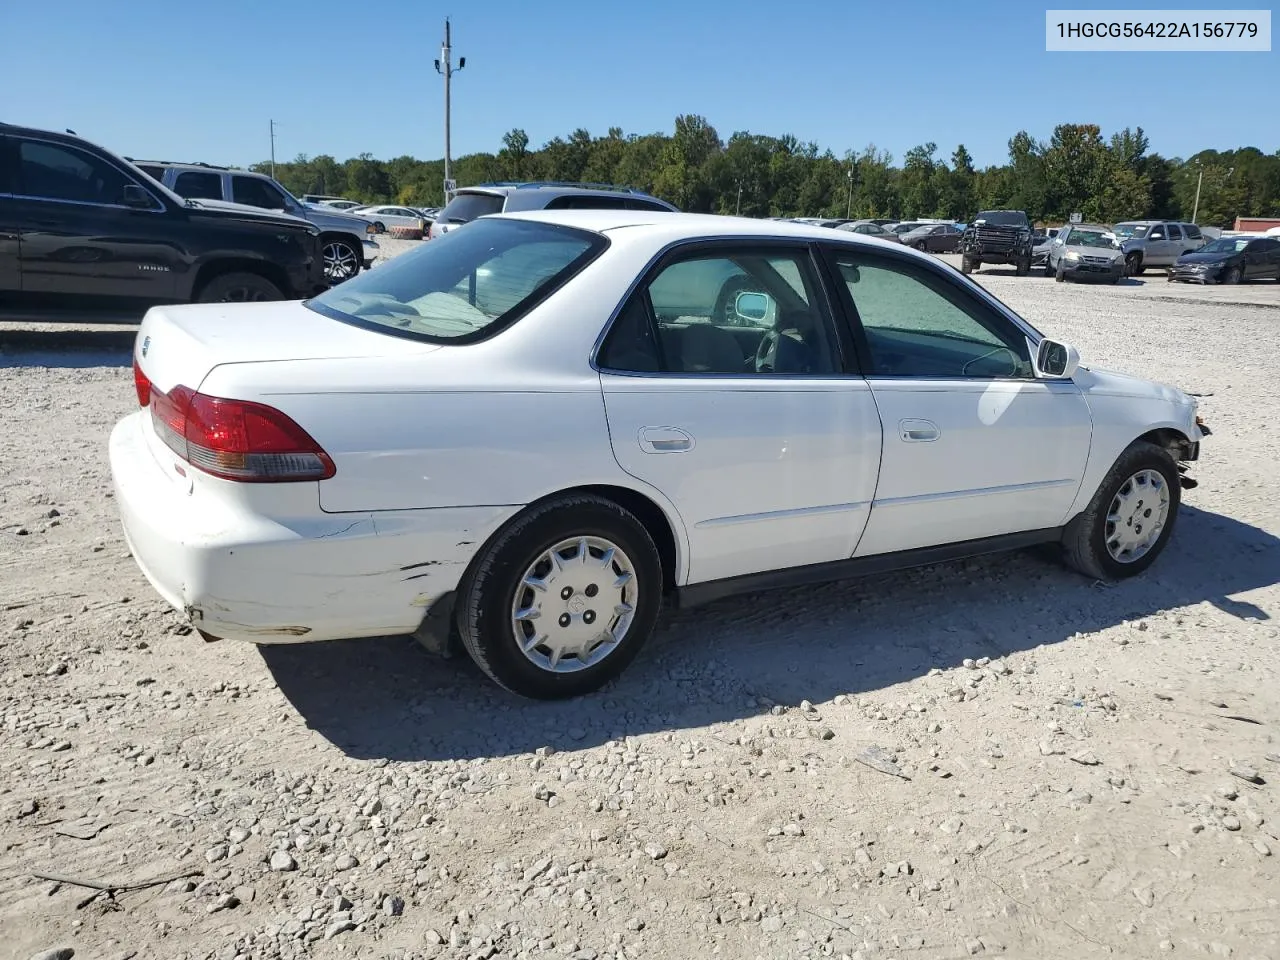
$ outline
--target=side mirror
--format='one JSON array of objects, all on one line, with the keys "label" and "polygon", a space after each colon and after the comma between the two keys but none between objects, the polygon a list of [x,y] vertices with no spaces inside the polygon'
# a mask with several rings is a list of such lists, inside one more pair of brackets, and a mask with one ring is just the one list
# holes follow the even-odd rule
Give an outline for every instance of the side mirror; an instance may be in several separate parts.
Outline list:
[{"label": "side mirror", "polygon": [[150,194],[141,186],[134,184],[125,184],[123,188],[122,200],[124,205],[131,208],[147,209],[155,207],[155,202]]},{"label": "side mirror", "polygon": [[737,294],[734,309],[739,318],[754,323],[764,324],[770,316],[770,308],[772,304],[772,298],[766,293],[745,291]]},{"label": "side mirror", "polygon": [[1045,338],[1040,343],[1036,356],[1036,373],[1038,377],[1046,379],[1070,379],[1079,368],[1080,358],[1078,350],[1072,346]]}]

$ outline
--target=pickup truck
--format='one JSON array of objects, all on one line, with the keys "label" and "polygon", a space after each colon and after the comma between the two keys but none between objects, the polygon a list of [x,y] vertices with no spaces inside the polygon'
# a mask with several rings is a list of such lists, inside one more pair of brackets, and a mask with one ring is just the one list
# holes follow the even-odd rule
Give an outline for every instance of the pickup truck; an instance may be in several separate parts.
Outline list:
[{"label": "pickup truck", "polygon": [[264,210],[218,208],[179,197],[118,156],[75,135],[0,123],[0,314],[42,318],[70,311],[72,318],[107,315],[138,320],[149,306],[166,303],[304,299],[327,288],[318,227],[301,219]]}]

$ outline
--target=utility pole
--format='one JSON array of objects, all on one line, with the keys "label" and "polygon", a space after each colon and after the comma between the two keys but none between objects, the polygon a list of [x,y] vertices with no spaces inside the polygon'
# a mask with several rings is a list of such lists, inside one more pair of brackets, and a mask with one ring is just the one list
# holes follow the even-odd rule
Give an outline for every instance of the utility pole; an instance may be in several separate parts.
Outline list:
[{"label": "utility pole", "polygon": [[1199,173],[1193,211],[1192,223],[1195,224],[1197,216],[1203,178],[1203,166],[1199,161],[1195,161],[1199,169]]},{"label": "utility pole", "polygon": [[275,144],[274,119],[269,120],[270,142],[270,162],[271,176],[274,181],[275,177]]},{"label": "utility pole", "polygon": [[735,208],[735,216],[740,216],[741,199],[743,186],[741,178],[737,179],[737,196]]},{"label": "utility pole", "polygon": [[[456,72],[451,62],[451,23],[446,17],[444,40],[441,51],[441,59],[435,61],[435,67],[444,79],[444,123],[445,127],[444,144],[444,201],[447,203],[454,188],[451,172],[451,105],[450,86],[452,74]],[[456,70],[465,68],[466,57],[460,57]]]},{"label": "utility pole", "polygon": [[854,166],[851,160],[850,168],[847,173],[848,185],[848,194],[846,215],[846,219],[851,219],[852,197],[854,181]]}]

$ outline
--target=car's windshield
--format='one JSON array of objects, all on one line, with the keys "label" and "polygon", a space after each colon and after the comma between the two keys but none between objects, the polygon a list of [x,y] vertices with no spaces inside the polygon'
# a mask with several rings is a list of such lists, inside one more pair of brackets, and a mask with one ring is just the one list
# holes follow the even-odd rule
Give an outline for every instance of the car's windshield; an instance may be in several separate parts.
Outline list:
[{"label": "car's windshield", "polygon": [[987,211],[981,213],[975,218],[975,222],[982,221],[990,225],[1009,226],[1026,226],[1028,222],[1025,214],[1017,211]]},{"label": "car's windshield", "polygon": [[488,328],[505,326],[582,268],[608,244],[601,235],[554,225],[503,219],[479,221],[464,231],[453,231],[374,270],[364,272],[306,302],[308,306],[332,318],[399,335],[430,340],[449,340],[480,337]]},{"label": "car's windshield", "polygon": [[1236,253],[1244,250],[1250,241],[1250,238],[1232,238],[1224,237],[1212,241],[1195,252],[1204,253]]},{"label": "car's windshield", "polygon": [[1071,246],[1097,247],[1101,248],[1114,249],[1115,244],[1105,231],[1073,228],[1067,239],[1067,244]]},{"label": "car's windshield", "polygon": [[918,222],[903,222],[895,225],[891,228],[892,232],[899,234],[904,234],[920,228],[922,224]]},{"label": "car's windshield", "polygon": [[457,193],[443,209],[437,218],[444,223],[466,223],[486,215],[501,213],[504,205],[504,196],[482,193]]},{"label": "car's windshield", "polygon": [[1114,227],[1112,232],[1119,238],[1126,239],[1135,237],[1140,238],[1145,237],[1150,227],[1144,224],[1121,223]]}]

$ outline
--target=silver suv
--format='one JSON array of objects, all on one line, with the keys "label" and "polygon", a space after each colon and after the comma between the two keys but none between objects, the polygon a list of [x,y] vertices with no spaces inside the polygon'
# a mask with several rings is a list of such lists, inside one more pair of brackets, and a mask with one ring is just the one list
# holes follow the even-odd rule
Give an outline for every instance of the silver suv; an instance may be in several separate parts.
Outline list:
[{"label": "silver suv", "polygon": [[632,188],[603,184],[555,181],[535,182],[492,182],[459,189],[436,217],[430,228],[428,238],[436,238],[451,229],[486,215],[508,212],[550,209],[622,209],[679,212],[673,205]]},{"label": "silver suv", "polygon": [[1126,274],[1132,276],[1142,274],[1147,267],[1172,266],[1182,254],[1197,250],[1206,242],[1199,227],[1194,224],[1176,221],[1154,220],[1141,220],[1118,223],[1112,229],[1124,256]]},{"label": "silver suv", "polygon": [[263,174],[200,163],[181,163],[146,161],[133,161],[135,166],[180,196],[212,206],[237,205],[282,211],[310,222],[320,229],[325,275],[330,283],[337,283],[356,275],[361,269],[370,267],[380,248],[372,237],[377,228],[372,221],[323,206],[303,203],[272,178]]}]

